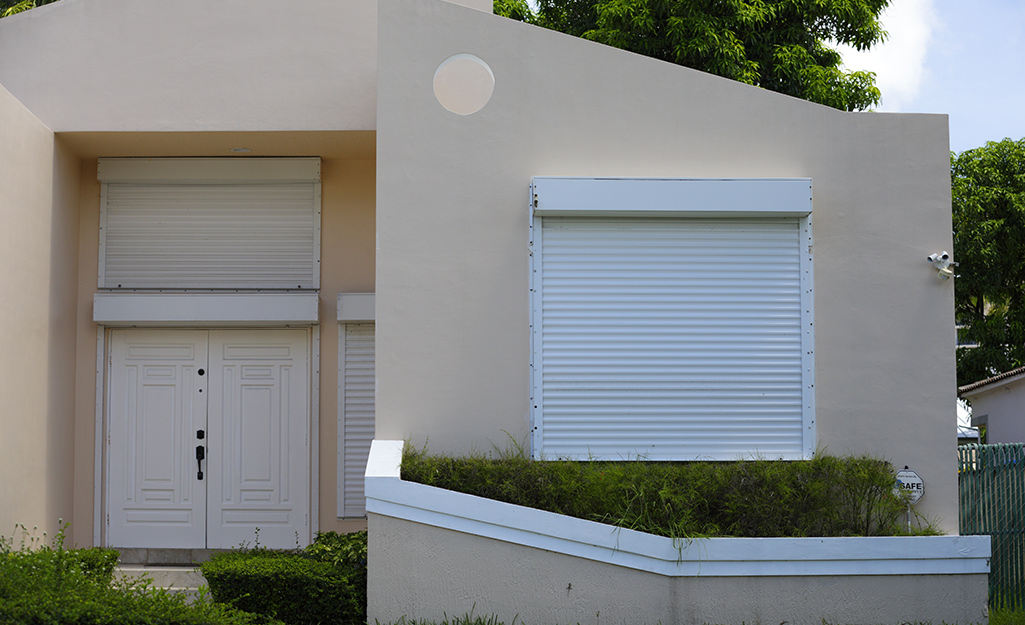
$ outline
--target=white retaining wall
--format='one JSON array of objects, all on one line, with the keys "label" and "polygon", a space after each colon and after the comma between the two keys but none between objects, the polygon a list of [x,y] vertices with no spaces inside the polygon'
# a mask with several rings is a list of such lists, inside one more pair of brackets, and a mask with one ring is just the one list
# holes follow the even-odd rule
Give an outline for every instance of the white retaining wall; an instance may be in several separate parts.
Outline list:
[{"label": "white retaining wall", "polygon": [[392,623],[401,617],[437,620],[466,613],[495,614],[508,623],[600,623],[761,623],[820,624],[823,618],[830,623],[985,622],[986,616],[989,536],[795,538],[701,538],[679,546],[669,539],[399,480],[402,441],[374,441],[366,483],[369,530],[369,622]]}]

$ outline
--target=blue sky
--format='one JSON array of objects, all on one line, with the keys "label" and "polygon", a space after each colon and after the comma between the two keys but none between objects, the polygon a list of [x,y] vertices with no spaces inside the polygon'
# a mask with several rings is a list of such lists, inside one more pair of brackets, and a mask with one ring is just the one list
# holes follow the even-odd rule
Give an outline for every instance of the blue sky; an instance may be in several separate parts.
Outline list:
[{"label": "blue sky", "polygon": [[956,152],[982,146],[988,141],[1009,137],[1015,140],[1025,138],[1025,0],[893,0],[881,19],[890,36],[885,43],[866,53],[842,49],[845,66],[849,69],[862,69],[877,72],[877,84],[883,95],[878,111],[941,113],[949,114],[951,149]]},{"label": "blue sky", "polygon": [[[864,53],[851,50],[841,50],[847,69],[862,69],[877,72],[877,84],[883,95],[879,111],[938,113],[949,114],[950,150],[960,152],[1008,137],[1017,140],[1025,138],[1025,0],[894,0],[881,19],[890,36],[884,44]],[[958,423],[967,425],[968,413],[959,404]]]}]

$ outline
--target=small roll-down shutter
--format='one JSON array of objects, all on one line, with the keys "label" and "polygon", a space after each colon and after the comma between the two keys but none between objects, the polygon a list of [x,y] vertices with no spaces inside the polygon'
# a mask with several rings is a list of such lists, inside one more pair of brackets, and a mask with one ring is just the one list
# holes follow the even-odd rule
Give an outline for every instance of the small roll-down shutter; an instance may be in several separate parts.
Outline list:
[{"label": "small roll-down shutter", "polygon": [[371,322],[343,323],[343,365],[340,386],[340,400],[342,404],[342,438],[340,445],[342,449],[343,483],[341,495],[340,517],[362,517],[366,515],[365,506],[364,479],[370,447],[375,433],[375,324]]},{"label": "small roll-down shutter", "polygon": [[[255,158],[252,164],[237,160],[227,164],[217,159],[158,159],[141,163],[123,159],[103,160],[101,174],[114,177],[103,181],[100,252],[100,288],[110,289],[315,289],[319,287],[319,251],[320,201],[319,160],[297,159],[308,163],[282,163],[281,179],[268,175],[269,161]],[[286,179],[296,169],[306,169],[299,180]],[[178,173],[185,179],[170,180],[167,171]],[[223,180],[216,177],[217,169],[225,169]]]}]

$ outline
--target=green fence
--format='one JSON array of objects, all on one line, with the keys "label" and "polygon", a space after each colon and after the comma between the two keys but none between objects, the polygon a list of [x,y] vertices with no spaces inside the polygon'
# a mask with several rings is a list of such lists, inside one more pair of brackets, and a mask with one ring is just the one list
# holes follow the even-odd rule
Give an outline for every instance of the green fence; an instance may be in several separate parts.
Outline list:
[{"label": "green fence", "polygon": [[958,446],[960,507],[959,526],[961,535],[986,534],[991,536],[991,556],[989,582],[991,604],[1017,608],[1025,607],[1025,443],[983,445],[973,444]]}]

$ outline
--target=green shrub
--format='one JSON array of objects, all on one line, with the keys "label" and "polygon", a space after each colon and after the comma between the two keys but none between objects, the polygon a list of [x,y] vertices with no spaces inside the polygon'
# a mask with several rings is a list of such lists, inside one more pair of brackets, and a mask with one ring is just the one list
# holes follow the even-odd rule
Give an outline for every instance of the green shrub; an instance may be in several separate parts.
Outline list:
[{"label": "green shrub", "polygon": [[[869,456],[837,457],[821,454],[807,461],[669,462],[533,461],[521,453],[503,453],[493,457],[481,454],[460,458],[428,455],[425,451],[406,444],[402,460],[401,479],[674,538],[710,536],[769,537],[891,535],[906,533],[903,524],[906,501],[894,492],[895,474],[890,463]],[[928,525],[922,532],[935,533]]]},{"label": "green shrub", "polygon": [[305,549],[305,553],[315,560],[329,563],[345,573],[349,580],[354,599],[360,608],[358,623],[362,621],[367,603],[367,549],[368,541],[367,530],[342,534],[335,532],[319,532],[313,543]]},{"label": "green shrub", "polygon": [[314,544],[303,552],[284,552],[258,548],[220,554],[201,566],[215,600],[230,604],[242,610],[275,617],[292,625],[327,623],[361,623],[365,621],[366,597],[366,532],[345,536],[334,533],[320,534]]},{"label": "green shrub", "polygon": [[0,623],[7,625],[113,625],[141,623],[191,625],[228,625],[269,624],[273,621],[210,602],[203,597],[189,605],[185,596],[153,588],[144,582],[112,581],[117,555],[116,551],[105,549],[65,549],[63,527],[49,546],[34,538],[14,549],[13,540],[0,538]]}]

